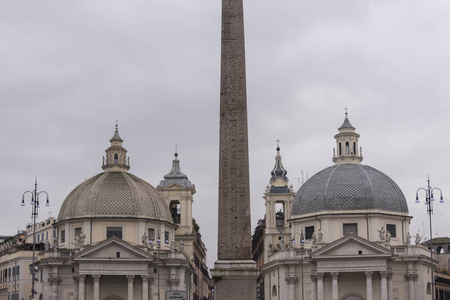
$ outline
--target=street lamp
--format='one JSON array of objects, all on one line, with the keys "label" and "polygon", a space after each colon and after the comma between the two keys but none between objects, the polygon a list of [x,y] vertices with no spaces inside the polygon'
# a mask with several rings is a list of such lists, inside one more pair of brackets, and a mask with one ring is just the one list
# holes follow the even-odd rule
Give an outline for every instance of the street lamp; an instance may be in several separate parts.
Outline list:
[{"label": "street lamp", "polygon": [[[157,250],[156,254],[157,252],[156,258],[157,256],[157,272],[158,290],[158,300],[160,300],[160,274],[159,266],[160,262],[159,253],[161,249],[161,233],[158,229],[157,238]],[[151,244],[153,243],[152,239],[149,239],[149,243]],[[153,247],[154,246],[150,247],[153,248]]]},{"label": "street lamp", "polygon": [[432,236],[432,224],[433,204],[434,200],[433,191],[437,189],[440,193],[440,203],[444,203],[442,192],[439,188],[432,188],[430,185],[430,180],[428,176],[428,187],[426,188],[419,188],[416,192],[416,199],[415,203],[420,203],[418,195],[418,192],[421,190],[425,191],[425,204],[427,207],[427,212],[429,216],[430,236],[429,246],[431,258],[431,286],[432,300],[435,300],[434,296],[435,290],[434,285],[434,266],[433,259]]},{"label": "street lamp", "polygon": [[38,215],[38,209],[40,208],[39,197],[41,193],[47,194],[47,198],[45,206],[49,206],[49,197],[47,191],[37,191],[37,177],[35,180],[35,186],[34,190],[24,192],[22,199],[21,206],[25,206],[25,194],[30,193],[31,195],[31,199],[30,203],[32,207],[33,230],[33,250],[32,265],[30,269],[30,272],[32,276],[31,300],[34,300],[34,296],[38,293],[35,290],[35,281],[37,281],[36,275],[35,258],[36,234],[35,236],[36,226],[36,219]]},{"label": "street lamp", "polygon": [[295,235],[299,234],[300,236],[300,241],[301,259],[301,280],[302,294],[301,299],[303,300],[304,298],[304,271],[303,267],[304,251],[304,237],[303,230],[301,230],[301,233],[294,233],[294,237],[292,241],[293,244],[295,244]]}]

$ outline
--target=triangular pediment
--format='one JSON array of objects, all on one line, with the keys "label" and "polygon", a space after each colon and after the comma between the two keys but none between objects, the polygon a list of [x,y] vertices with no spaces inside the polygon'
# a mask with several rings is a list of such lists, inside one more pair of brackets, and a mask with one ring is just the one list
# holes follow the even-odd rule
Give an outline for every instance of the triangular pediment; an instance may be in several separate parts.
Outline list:
[{"label": "triangular pediment", "polygon": [[181,184],[176,182],[173,182],[171,183],[166,186],[165,187],[166,191],[168,189],[175,189],[173,190],[182,189],[186,189],[186,187]]},{"label": "triangular pediment", "polygon": [[114,236],[97,244],[89,247],[78,253],[74,255],[74,261],[91,260],[100,260],[104,259],[113,260],[136,260],[153,261],[153,256],[149,253],[139,248],[128,243]]},{"label": "triangular pediment", "polygon": [[360,257],[389,257],[392,255],[392,251],[375,243],[371,242],[356,235],[351,234],[343,237],[331,243],[326,246],[319,249],[311,253],[311,257],[316,259],[325,258],[342,258],[359,256]]}]

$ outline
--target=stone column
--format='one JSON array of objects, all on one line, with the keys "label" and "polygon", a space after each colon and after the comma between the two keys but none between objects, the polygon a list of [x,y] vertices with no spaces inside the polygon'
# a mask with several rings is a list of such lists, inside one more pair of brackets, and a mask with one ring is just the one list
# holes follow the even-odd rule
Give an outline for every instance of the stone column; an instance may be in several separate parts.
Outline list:
[{"label": "stone column", "polygon": [[415,281],[417,280],[418,276],[417,274],[409,273],[405,275],[405,276],[408,281],[408,299],[410,300],[414,300],[415,298]]},{"label": "stone column", "polygon": [[331,273],[330,273],[332,277],[332,300],[339,300],[338,283],[338,279],[339,273],[337,272],[333,272]]},{"label": "stone column", "polygon": [[381,300],[387,300],[387,280],[388,272],[384,271],[381,271],[380,273],[381,283],[380,281],[381,289]]},{"label": "stone column", "polygon": [[388,276],[387,280],[388,279],[387,283],[388,293],[388,300],[393,300],[393,291],[392,280],[393,274],[392,272],[388,272]]},{"label": "stone column", "polygon": [[52,277],[54,278],[51,278],[52,286],[52,300],[58,300],[58,286],[60,282],[60,279],[56,277]]},{"label": "stone column", "polygon": [[94,286],[93,291],[93,300],[100,300],[100,291],[99,284],[101,275],[93,275]]},{"label": "stone column", "polygon": [[298,281],[299,280],[295,277],[286,277],[285,279],[287,284],[289,285],[289,300],[294,300],[296,299],[295,294],[295,290],[296,284]]},{"label": "stone column", "polygon": [[154,277],[150,277],[148,278],[149,288],[149,293],[150,297],[149,300],[153,300],[153,286],[155,281]]},{"label": "stone column", "polygon": [[73,276],[74,284],[74,300],[78,300],[79,284],[79,280],[78,276]]},{"label": "stone column", "polygon": [[134,298],[133,291],[134,285],[133,287],[134,279],[135,275],[126,275],[128,283],[127,296],[127,300],[133,300]]},{"label": "stone column", "polygon": [[317,299],[320,300],[325,300],[324,295],[324,285],[323,281],[324,277],[324,273],[319,273],[315,276],[317,276]]},{"label": "stone column", "polygon": [[85,300],[85,279],[86,275],[79,275],[78,280],[79,278],[79,286],[78,299],[81,300]]},{"label": "stone column", "polygon": [[142,300],[148,300],[148,287],[149,279],[148,275],[141,275],[142,285]]},{"label": "stone column", "polygon": [[367,271],[365,272],[366,282],[366,299],[369,300],[373,300],[373,295],[372,282],[372,278],[373,272],[371,271]]},{"label": "stone column", "polygon": [[310,278],[311,278],[312,286],[311,294],[312,296],[312,300],[317,300],[317,276],[315,275],[311,275]]}]

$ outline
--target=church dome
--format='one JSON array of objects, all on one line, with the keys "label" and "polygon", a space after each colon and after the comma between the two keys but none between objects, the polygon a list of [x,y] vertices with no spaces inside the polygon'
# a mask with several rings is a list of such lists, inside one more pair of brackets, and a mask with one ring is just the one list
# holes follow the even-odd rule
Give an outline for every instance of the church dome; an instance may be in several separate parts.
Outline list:
[{"label": "church dome", "polygon": [[96,175],[80,184],[67,196],[62,205],[58,217],[58,221],[62,221],[71,219],[90,218],[139,218],[160,220],[172,223],[172,218],[167,203],[157,190],[147,182],[134,175],[128,173],[129,163],[126,159],[126,151],[122,146],[122,140],[119,135],[116,125],[116,131],[111,141],[111,147],[106,150],[106,162],[104,161],[102,168],[106,171]]},{"label": "church dome", "polygon": [[293,206],[293,215],[299,215],[323,211],[350,210],[379,210],[403,213],[407,213],[408,209],[405,197],[396,183],[388,176],[374,168],[365,165],[357,164],[341,164],[326,168],[313,176],[302,185],[296,195]]},{"label": "church dome", "polygon": [[293,215],[298,215],[328,211],[359,210],[378,210],[401,213],[408,213],[408,209],[405,197],[399,187],[390,177],[374,168],[360,163],[363,159],[362,154],[362,149],[358,148],[358,142],[359,134],[355,133],[355,129],[350,123],[346,114],[344,122],[339,129],[339,133],[335,135],[337,149],[334,149],[333,159],[335,165],[327,168],[314,175],[302,185],[296,195],[293,205]]}]

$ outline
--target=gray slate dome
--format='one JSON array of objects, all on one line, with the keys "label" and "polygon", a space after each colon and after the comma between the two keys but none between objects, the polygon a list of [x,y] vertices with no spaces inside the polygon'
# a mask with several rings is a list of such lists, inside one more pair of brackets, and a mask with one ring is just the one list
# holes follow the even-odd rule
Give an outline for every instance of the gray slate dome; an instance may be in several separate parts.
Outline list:
[{"label": "gray slate dome", "polygon": [[98,217],[131,218],[136,218],[155,219],[165,221],[172,223],[172,218],[167,203],[155,188],[145,181],[132,174],[125,172],[105,172],[96,175],[80,184],[69,194],[63,203],[59,212],[58,221],[72,219]]},{"label": "gray slate dome", "polygon": [[383,173],[369,166],[358,164],[343,164],[331,166],[314,175],[302,185],[296,195],[293,205],[293,215],[299,215],[323,211],[356,210],[381,210],[402,213],[407,213],[408,209],[405,197],[396,183],[389,177]]}]

